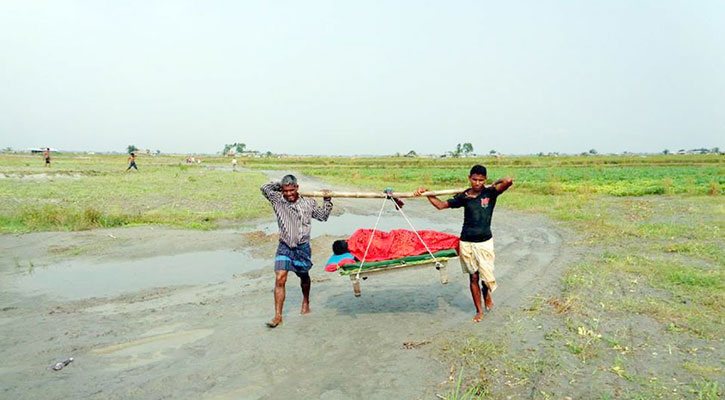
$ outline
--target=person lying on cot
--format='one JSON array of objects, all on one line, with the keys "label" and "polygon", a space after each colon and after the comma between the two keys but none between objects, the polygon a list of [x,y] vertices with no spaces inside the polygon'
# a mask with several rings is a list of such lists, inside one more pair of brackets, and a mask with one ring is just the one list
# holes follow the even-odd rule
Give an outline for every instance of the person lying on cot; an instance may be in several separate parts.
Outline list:
[{"label": "person lying on cot", "polygon": [[349,252],[347,240],[335,240],[332,246],[333,254],[328,260],[324,269],[328,272],[333,272],[344,265],[357,262],[359,260]]},{"label": "person lying on cot", "polygon": [[[442,201],[435,196],[426,196],[431,204],[438,210],[449,208],[464,208],[464,217],[459,248],[459,259],[464,273],[469,274],[469,285],[476,311],[473,321],[480,322],[483,318],[483,312],[481,303],[482,291],[479,285],[479,279],[483,279],[483,296],[486,308],[490,309],[494,306],[491,294],[497,286],[493,273],[495,257],[493,239],[490,226],[497,197],[509,188],[513,183],[512,178],[504,178],[497,181],[492,186],[486,186],[487,174],[486,168],[481,165],[476,165],[471,168],[468,178],[471,185],[465,192],[461,193],[446,201]],[[425,187],[420,187],[413,194],[419,196],[429,189]]]},{"label": "person lying on cot", "polygon": [[441,232],[426,230],[416,232],[402,229],[394,230],[387,232],[376,230],[371,240],[372,229],[359,229],[353,233],[347,241],[336,241],[333,245],[334,254],[326,265],[326,271],[330,272],[345,264],[356,262],[363,259],[367,262],[383,261],[424,254],[430,252],[434,253],[441,250],[457,249],[459,241],[457,236]]}]

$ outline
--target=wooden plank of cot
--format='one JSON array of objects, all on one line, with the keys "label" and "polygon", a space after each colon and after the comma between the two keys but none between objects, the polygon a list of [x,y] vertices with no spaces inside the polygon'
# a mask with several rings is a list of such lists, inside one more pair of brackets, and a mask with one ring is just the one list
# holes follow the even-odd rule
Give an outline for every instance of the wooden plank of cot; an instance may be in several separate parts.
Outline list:
[{"label": "wooden plank of cot", "polygon": [[[359,272],[359,278],[355,272],[351,272],[349,276],[353,284],[353,289],[355,297],[361,297],[361,292],[360,281],[371,275],[376,275],[395,272],[405,269],[418,269],[427,268],[435,264],[435,261],[430,260],[425,262],[420,262],[412,264],[401,264],[392,266],[363,270]],[[452,257],[450,258],[439,258],[438,261],[442,264],[439,270],[440,276],[440,280],[442,284],[448,284],[447,269],[447,265],[448,261],[459,257]]]}]

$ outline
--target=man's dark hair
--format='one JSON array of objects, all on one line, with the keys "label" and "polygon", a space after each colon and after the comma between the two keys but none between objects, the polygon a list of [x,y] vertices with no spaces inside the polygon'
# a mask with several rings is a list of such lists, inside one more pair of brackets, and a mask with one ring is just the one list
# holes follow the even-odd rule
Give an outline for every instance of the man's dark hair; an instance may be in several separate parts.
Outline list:
[{"label": "man's dark hair", "polygon": [[485,176],[487,175],[487,171],[485,167],[481,165],[474,165],[471,169],[469,175],[479,174]]},{"label": "man's dark hair", "polygon": [[295,176],[290,174],[288,174],[283,177],[280,183],[282,185],[295,185],[297,184],[297,180]]},{"label": "man's dark hair", "polygon": [[348,252],[348,245],[346,240],[337,240],[335,241],[334,241],[332,246],[333,252],[336,255],[340,255]]}]

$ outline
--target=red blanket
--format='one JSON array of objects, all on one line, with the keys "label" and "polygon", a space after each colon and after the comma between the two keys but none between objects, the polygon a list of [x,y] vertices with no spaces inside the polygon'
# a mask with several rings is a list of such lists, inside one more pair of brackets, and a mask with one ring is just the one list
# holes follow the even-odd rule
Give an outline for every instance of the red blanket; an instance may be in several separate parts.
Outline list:
[{"label": "red blanket", "polygon": [[[423,244],[413,231],[400,229],[389,232],[375,231],[374,237],[367,254],[366,261],[375,261],[388,260],[427,253]],[[448,249],[457,249],[459,241],[457,236],[435,231],[417,231],[432,252]],[[357,259],[362,260],[371,235],[372,229],[359,229],[348,239],[348,249]]]}]

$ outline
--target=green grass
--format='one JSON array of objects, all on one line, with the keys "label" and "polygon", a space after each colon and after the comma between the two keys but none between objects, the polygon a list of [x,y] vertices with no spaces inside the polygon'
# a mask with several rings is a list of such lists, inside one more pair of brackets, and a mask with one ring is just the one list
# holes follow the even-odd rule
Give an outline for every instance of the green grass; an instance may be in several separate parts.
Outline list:
[{"label": "green grass", "polygon": [[[499,199],[499,206],[548,215],[576,232],[579,238],[575,244],[600,249],[567,268],[561,279],[558,294],[552,297],[536,295],[523,310],[512,313],[512,319],[529,314],[532,322],[518,322],[529,331],[536,326],[535,318],[547,318],[550,325],[542,335],[545,345],[539,345],[535,353],[522,352],[516,342],[520,335],[509,330],[492,328],[483,336],[489,340],[504,340],[499,358],[493,357],[485,367],[487,379],[485,387],[491,398],[504,398],[508,395],[558,399],[570,394],[571,387],[617,387],[602,394],[603,398],[720,398],[723,393],[720,365],[711,365],[711,353],[692,351],[687,344],[695,341],[721,355],[725,333],[725,206],[721,194],[713,195],[707,190],[706,179],[699,189],[678,190],[671,187],[660,194],[641,196],[621,196],[601,189],[614,186],[585,180],[586,188],[574,189],[561,184],[560,189],[541,193],[529,188],[512,190]],[[573,385],[563,385],[565,376],[581,376],[584,381]],[[503,377],[491,379],[491,370],[505,371]],[[653,362],[649,357],[659,352],[663,361]],[[676,360],[681,357],[689,358],[683,369]],[[471,380],[470,387],[480,387],[481,381]],[[648,345],[640,345],[641,337],[648,337]],[[473,370],[469,373],[475,377],[475,364],[466,363]],[[535,368],[542,361],[547,361],[546,368]],[[644,176],[627,183],[645,182]],[[483,346],[479,354],[487,354],[488,350]],[[474,357],[458,355],[458,360]],[[631,194],[642,192],[628,189]],[[658,348],[666,343],[667,350]]]},{"label": "green grass", "polygon": [[506,176],[514,178],[516,182],[516,189],[538,194],[560,195],[564,193],[627,196],[686,194],[694,195],[721,194],[725,179],[725,157],[718,155],[699,156],[599,157],[573,157],[551,158],[539,157],[440,159],[382,158],[321,158],[255,159],[243,160],[243,164],[249,168],[272,169],[295,169],[310,175],[317,176],[336,184],[343,184],[379,190],[390,186],[399,191],[408,191],[424,185],[434,188],[447,188],[453,185],[466,185],[468,172],[471,166],[477,163],[487,165],[490,178]]},{"label": "green grass", "polygon": [[[485,341],[475,336],[466,337],[462,342],[448,342],[443,344],[443,350],[447,357],[457,360],[460,365],[461,370],[456,384],[452,390],[452,395],[448,398],[459,399],[480,398],[490,393],[490,384],[491,377],[497,373],[496,369],[492,368],[491,360],[501,356],[505,348],[502,342]],[[474,371],[475,376],[464,381],[464,370]]]},{"label": "green grass", "polygon": [[[54,155],[52,168],[44,168],[41,156],[0,154],[0,232],[19,232],[53,230],[77,230],[143,224],[161,224],[198,229],[214,228],[221,219],[237,221],[267,214],[269,210],[259,196],[256,188],[266,179],[260,173],[217,170],[213,166],[229,166],[229,158],[207,158],[202,166],[184,164],[183,157],[161,156],[140,156],[138,160],[140,171],[126,171],[126,156],[90,155]],[[462,159],[358,158],[278,158],[240,159],[240,165],[255,169],[288,169],[319,177],[332,183],[376,190],[389,186],[399,191],[408,191],[424,185],[434,189],[466,186],[469,166],[479,162],[488,165],[490,177],[512,176],[516,184],[501,201],[508,206],[533,212],[544,212],[562,220],[583,222],[596,220],[597,216],[582,208],[592,201],[611,202],[601,196],[682,195],[719,197],[725,181],[725,158],[717,155],[697,156],[666,156],[568,157],[556,158],[534,157]],[[722,251],[709,247],[708,257],[722,259]],[[662,227],[662,235],[681,233]],[[674,251],[690,251],[686,247]]]},{"label": "green grass", "polygon": [[60,230],[79,230],[145,224],[157,224],[196,229],[210,229],[223,220],[240,221],[269,213],[269,208],[259,193],[259,186],[266,181],[264,174],[253,172],[236,172],[208,169],[202,166],[181,164],[179,159],[168,157],[138,158],[140,171],[125,171],[125,157],[103,156],[56,156],[50,169],[42,167],[40,160],[30,156],[0,156],[0,172],[8,177],[0,180],[0,232],[18,232]]},{"label": "green grass", "polygon": [[[722,193],[721,189],[725,182],[725,169],[721,163],[717,165],[665,166],[644,165],[620,167],[545,167],[541,169],[509,167],[489,167],[489,176],[493,179],[506,176],[511,177],[515,180],[516,189],[531,193],[548,195],[575,194],[593,194],[619,196],[633,196],[675,194],[704,195]],[[436,189],[464,186],[468,184],[467,177],[470,166],[444,169],[431,165],[397,168],[393,165],[384,168],[310,167],[294,165],[306,174],[319,177],[336,184],[343,184],[382,190],[383,188],[392,186],[396,191],[412,191],[421,185]]]}]

